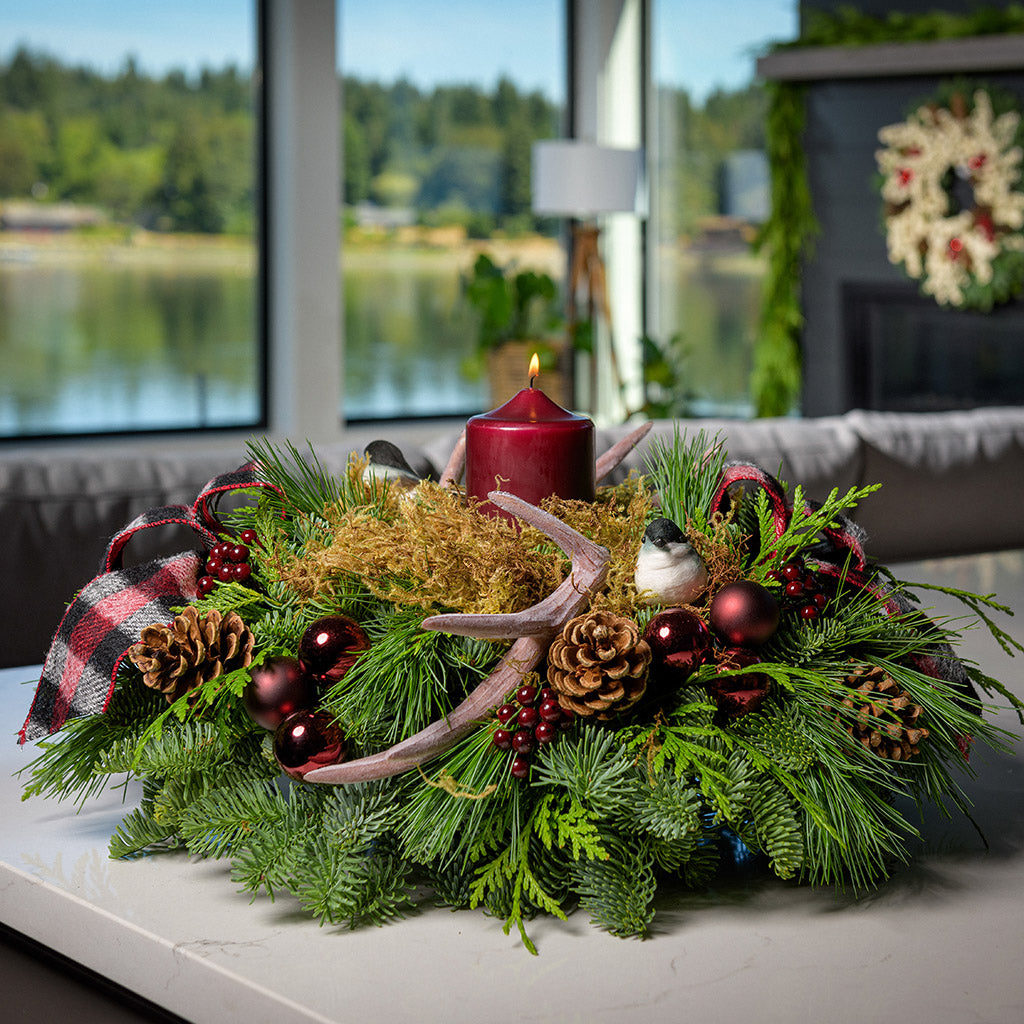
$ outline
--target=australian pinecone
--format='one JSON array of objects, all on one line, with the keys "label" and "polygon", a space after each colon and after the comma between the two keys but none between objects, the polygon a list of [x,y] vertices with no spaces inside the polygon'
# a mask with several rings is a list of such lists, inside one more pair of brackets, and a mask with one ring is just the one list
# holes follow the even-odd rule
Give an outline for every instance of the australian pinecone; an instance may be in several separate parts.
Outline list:
[{"label": "australian pinecone", "polygon": [[583,717],[610,718],[636,703],[645,691],[652,653],[648,644],[642,639],[637,625],[631,620],[607,611],[596,611],[571,619],[552,643],[548,653],[547,681],[556,692],[561,707]]},{"label": "australian pinecone", "polygon": [[835,721],[844,727],[850,735],[883,758],[899,761],[906,760],[919,753],[919,742],[929,735],[928,729],[917,724],[923,708],[880,666],[859,665],[844,677],[843,682],[853,691],[841,703],[842,710],[837,713]]},{"label": "australian pinecone", "polygon": [[193,688],[223,673],[251,664],[254,636],[235,611],[223,616],[218,610],[209,610],[202,617],[194,606],[188,605],[170,626],[159,624],[147,626],[141,632],[141,640],[128,650],[129,659],[142,671],[144,684],[162,692],[171,703]]}]

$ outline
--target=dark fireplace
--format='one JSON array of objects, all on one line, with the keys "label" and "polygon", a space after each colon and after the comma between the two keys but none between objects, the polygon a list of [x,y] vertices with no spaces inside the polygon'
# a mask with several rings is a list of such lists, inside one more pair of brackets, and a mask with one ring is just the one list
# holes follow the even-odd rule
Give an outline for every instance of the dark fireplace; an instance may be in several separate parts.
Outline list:
[{"label": "dark fireplace", "polygon": [[913,284],[856,282],[842,285],[842,324],[846,363],[850,370],[848,404],[853,407],[891,411],[924,411],[1024,404],[1024,313],[1019,305],[1004,307],[988,314],[943,309],[930,298],[920,295]]}]

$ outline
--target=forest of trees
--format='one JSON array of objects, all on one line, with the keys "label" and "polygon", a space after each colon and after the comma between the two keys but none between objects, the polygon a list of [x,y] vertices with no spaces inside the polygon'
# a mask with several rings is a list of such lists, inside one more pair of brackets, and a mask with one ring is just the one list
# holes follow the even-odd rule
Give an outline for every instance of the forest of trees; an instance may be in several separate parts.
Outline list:
[{"label": "forest of trees", "polygon": [[[254,102],[249,77],[231,66],[189,78],[177,70],[156,78],[142,73],[131,59],[113,76],[66,64],[20,48],[0,68],[0,200],[23,198],[91,204],[101,207],[114,222],[167,231],[244,234],[253,231],[255,129]],[[530,212],[530,147],[535,139],[559,136],[561,111],[539,92],[523,92],[505,77],[492,89],[445,85],[422,91],[405,80],[385,85],[346,77],[342,83],[343,180],[339,184],[339,200],[351,208],[363,202],[412,209],[421,223],[461,223],[471,234],[486,235],[498,227],[517,232],[536,228]],[[678,153],[677,198],[688,222],[715,210],[722,160],[734,149],[763,147],[764,96],[759,88],[714,94],[698,108],[680,91],[666,107]]]}]

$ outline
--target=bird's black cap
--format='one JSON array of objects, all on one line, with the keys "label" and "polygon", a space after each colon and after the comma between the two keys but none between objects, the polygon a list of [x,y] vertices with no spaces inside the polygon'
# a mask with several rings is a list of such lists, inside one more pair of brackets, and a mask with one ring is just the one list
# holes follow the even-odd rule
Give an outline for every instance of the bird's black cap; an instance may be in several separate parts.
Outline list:
[{"label": "bird's black cap", "polygon": [[660,548],[673,543],[682,543],[686,541],[686,537],[675,522],[667,518],[656,518],[647,526],[643,540],[651,542]]},{"label": "bird's black cap", "polygon": [[391,442],[384,440],[374,440],[366,446],[364,453],[373,465],[394,469],[415,478],[419,475],[410,466],[399,448]]}]

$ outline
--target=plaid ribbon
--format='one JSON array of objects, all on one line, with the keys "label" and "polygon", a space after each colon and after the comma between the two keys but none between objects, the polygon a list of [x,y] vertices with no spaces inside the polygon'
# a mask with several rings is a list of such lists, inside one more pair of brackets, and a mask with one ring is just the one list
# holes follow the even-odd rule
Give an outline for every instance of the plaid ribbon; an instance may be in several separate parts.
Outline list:
[{"label": "plaid ribbon", "polygon": [[101,573],[82,589],[65,613],[49,649],[26,722],[19,733],[19,744],[59,731],[68,719],[105,712],[114,689],[118,670],[129,648],[138,641],[141,629],[156,622],[169,623],[173,618],[172,608],[196,599],[201,557],[193,550],[122,569],[123,551],[131,537],[142,530],[170,524],[189,526],[209,548],[223,529],[215,515],[216,503],[223,494],[239,489],[272,486],[259,478],[256,465],[250,461],[234,472],[215,477],[203,487],[192,506],[174,505],[150,509],[125,526],[111,541],[104,556]]}]

